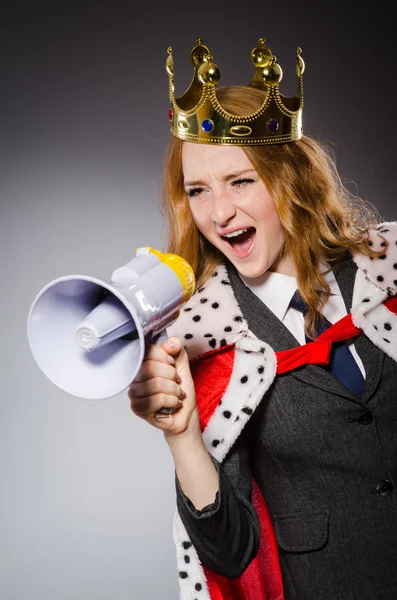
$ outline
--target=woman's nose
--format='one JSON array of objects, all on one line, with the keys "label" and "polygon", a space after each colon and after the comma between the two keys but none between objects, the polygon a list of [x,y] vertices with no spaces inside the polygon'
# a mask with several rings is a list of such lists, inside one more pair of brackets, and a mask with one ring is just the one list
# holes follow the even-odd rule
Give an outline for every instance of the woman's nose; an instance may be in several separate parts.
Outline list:
[{"label": "woman's nose", "polygon": [[236,213],[236,208],[233,203],[231,197],[226,193],[218,193],[214,194],[211,207],[211,217],[214,222],[220,225],[227,223],[230,219],[234,217]]}]

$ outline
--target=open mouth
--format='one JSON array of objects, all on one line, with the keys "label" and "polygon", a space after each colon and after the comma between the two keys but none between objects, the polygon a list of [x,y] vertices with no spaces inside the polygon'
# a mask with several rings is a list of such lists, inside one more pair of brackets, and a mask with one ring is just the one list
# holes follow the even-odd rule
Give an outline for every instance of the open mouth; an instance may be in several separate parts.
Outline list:
[{"label": "open mouth", "polygon": [[245,254],[251,249],[256,230],[252,227],[249,228],[235,231],[229,234],[221,236],[224,241],[232,248],[235,253],[239,254]]}]

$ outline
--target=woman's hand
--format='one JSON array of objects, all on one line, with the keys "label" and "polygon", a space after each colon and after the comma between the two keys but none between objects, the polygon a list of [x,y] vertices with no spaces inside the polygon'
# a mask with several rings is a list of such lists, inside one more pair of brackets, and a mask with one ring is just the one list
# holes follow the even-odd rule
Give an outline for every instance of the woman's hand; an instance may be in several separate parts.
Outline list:
[{"label": "woman's hand", "polygon": [[[152,344],[147,346],[144,359],[140,369],[129,389],[128,394],[131,404],[131,409],[135,414],[163,431],[167,441],[176,436],[181,437],[201,435],[194,385],[190,370],[188,356],[179,338],[173,336],[160,346]],[[163,408],[165,412],[158,412]]]}]

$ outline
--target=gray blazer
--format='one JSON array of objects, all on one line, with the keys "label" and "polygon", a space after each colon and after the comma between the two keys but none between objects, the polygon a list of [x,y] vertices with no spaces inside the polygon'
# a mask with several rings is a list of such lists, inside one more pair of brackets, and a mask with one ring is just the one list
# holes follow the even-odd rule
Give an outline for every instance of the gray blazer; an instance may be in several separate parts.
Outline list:
[{"label": "gray blazer", "polygon": [[[178,511],[203,564],[212,570],[228,577],[239,576],[256,552],[258,541],[258,522],[249,501],[252,473],[269,507],[277,539],[286,600],[381,600],[397,598],[397,506],[396,502],[397,448],[397,364],[379,349],[363,334],[354,341],[365,368],[366,380],[363,397],[358,399],[324,369],[318,366],[308,365],[277,377],[222,464],[216,463],[220,479],[220,493],[215,503],[198,513],[177,486]],[[228,268],[230,280],[239,305],[254,334],[271,345],[276,352],[299,345],[291,333],[243,283],[231,264]],[[356,266],[348,261],[334,271],[346,304],[350,309]],[[234,548],[232,562],[230,548]]]}]

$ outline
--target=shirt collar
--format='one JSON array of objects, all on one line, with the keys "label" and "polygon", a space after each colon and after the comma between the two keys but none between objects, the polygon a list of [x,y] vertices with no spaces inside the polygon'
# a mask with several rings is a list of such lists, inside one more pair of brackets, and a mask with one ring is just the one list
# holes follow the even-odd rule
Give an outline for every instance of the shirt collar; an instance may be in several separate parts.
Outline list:
[{"label": "shirt collar", "polygon": [[[254,280],[245,278],[240,273],[239,275],[246,286],[282,321],[283,321],[293,295],[297,289],[297,281],[296,277],[270,271],[266,271],[262,276]],[[341,294],[332,269],[324,277],[325,281],[329,284],[333,295],[339,295]],[[329,268],[329,263],[321,263],[321,269],[325,270]]]}]

